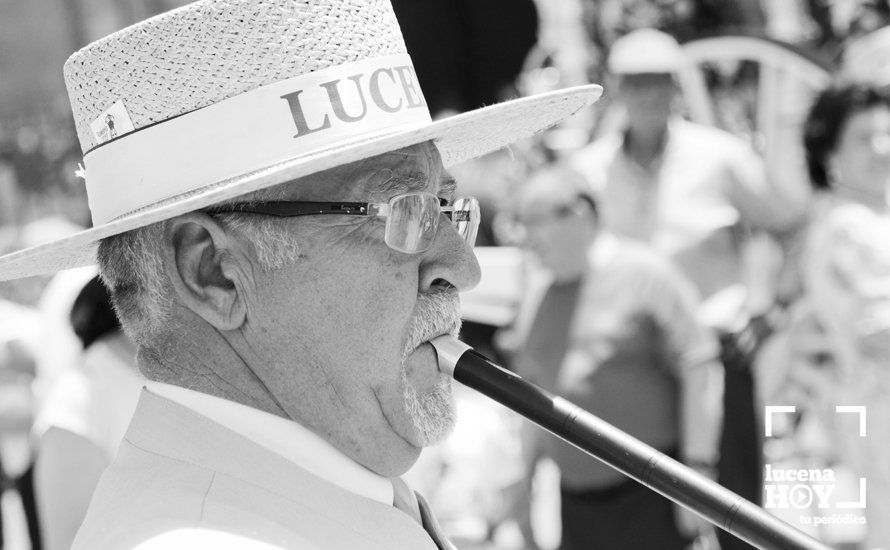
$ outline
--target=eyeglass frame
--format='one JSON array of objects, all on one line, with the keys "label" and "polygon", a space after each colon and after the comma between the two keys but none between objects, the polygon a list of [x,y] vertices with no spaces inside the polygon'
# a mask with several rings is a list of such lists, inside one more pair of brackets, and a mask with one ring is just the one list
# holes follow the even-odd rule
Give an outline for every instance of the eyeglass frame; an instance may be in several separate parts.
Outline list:
[{"label": "eyeglass frame", "polygon": [[[430,196],[438,201],[439,215],[445,214],[452,223],[461,222],[476,222],[477,228],[481,218],[478,200],[473,196],[458,197],[451,201],[428,192],[412,192],[395,195],[385,202],[378,203],[349,201],[345,202],[315,201],[262,201],[227,204],[202,210],[208,215],[229,214],[254,214],[285,218],[318,215],[338,215],[376,217],[385,218],[388,227],[393,204],[398,200],[410,196]],[[462,200],[471,200],[477,214],[477,220],[471,220],[471,210],[457,210],[452,204]],[[393,246],[384,239],[385,245],[400,252],[411,254],[417,254],[427,251],[429,247],[414,251],[406,251]],[[465,214],[467,218],[455,220],[455,214]],[[465,239],[472,248],[475,241],[475,230],[472,243]]]}]

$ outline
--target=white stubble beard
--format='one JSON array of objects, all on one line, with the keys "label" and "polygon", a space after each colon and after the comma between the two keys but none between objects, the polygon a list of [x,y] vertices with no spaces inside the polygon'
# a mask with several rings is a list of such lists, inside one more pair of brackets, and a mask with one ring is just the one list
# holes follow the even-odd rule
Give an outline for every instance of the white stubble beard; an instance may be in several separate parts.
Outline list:
[{"label": "white stubble beard", "polygon": [[423,308],[411,329],[403,352],[400,368],[400,379],[403,389],[403,399],[406,410],[413,423],[417,439],[414,443],[420,446],[430,446],[442,441],[452,432],[456,422],[456,404],[452,389],[452,379],[444,374],[438,372],[435,387],[429,392],[421,394],[408,379],[407,364],[408,356],[429,337],[436,336],[446,331],[456,338],[460,328],[459,299],[456,293],[444,291],[421,296]]},{"label": "white stubble beard", "polygon": [[456,406],[452,389],[452,381],[449,377],[440,374],[434,389],[428,393],[420,394],[407,378],[407,370],[404,363],[400,373],[403,386],[403,396],[405,407],[414,425],[417,439],[414,444],[424,447],[433,445],[442,441],[452,432],[456,422]]}]

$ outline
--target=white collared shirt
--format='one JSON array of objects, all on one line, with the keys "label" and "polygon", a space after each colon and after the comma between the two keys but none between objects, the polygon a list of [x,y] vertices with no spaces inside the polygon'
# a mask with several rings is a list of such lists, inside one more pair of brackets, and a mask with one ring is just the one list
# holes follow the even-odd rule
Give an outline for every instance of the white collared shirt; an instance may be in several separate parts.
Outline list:
[{"label": "white collared shirt", "polygon": [[739,246],[742,228],[763,229],[775,235],[784,234],[801,220],[806,201],[773,184],[766,175],[762,159],[742,140],[724,131],[692,123],[675,116],[669,123],[664,148],[650,166],[644,167],[626,153],[624,132],[610,133],[572,155],[571,164],[584,175],[595,189],[602,225],[621,237],[628,237],[645,242],[670,259],[694,282],[704,298],[744,281]]},{"label": "white collared shirt", "polygon": [[150,392],[175,402],[218,423],[292,462],[324,480],[354,493],[389,505],[393,504],[393,486],[390,479],[375,473],[348,457],[310,430],[293,421],[228,400],[170,384],[148,381],[145,386]]}]

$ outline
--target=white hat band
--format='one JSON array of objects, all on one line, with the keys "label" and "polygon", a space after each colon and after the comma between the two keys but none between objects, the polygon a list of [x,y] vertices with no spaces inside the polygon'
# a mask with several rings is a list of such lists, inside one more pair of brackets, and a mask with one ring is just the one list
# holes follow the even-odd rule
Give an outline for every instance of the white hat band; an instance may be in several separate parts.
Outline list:
[{"label": "white hat band", "polygon": [[125,100],[117,102],[93,122],[92,128],[98,140],[105,142],[85,154],[86,183],[94,226],[181,194],[315,152],[430,123],[431,119],[409,56],[404,53],[343,64],[267,85],[177,117],[134,131],[126,113]]}]

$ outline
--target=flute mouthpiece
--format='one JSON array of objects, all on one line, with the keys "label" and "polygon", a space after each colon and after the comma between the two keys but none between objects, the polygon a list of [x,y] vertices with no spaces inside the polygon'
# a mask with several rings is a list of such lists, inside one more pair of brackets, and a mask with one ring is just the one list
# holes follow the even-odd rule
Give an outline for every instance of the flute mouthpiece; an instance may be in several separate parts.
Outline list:
[{"label": "flute mouthpiece", "polygon": [[472,349],[470,346],[448,335],[444,335],[435,338],[430,341],[437,354],[439,368],[441,372],[453,377],[455,367],[458,361],[465,352]]}]

